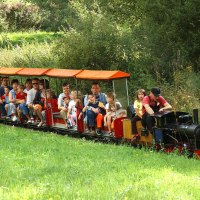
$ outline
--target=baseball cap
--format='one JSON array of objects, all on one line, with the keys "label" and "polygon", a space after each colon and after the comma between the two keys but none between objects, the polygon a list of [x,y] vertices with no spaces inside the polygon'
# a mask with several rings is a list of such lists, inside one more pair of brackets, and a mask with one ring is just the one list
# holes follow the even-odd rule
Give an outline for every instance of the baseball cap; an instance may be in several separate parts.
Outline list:
[{"label": "baseball cap", "polygon": [[159,88],[152,88],[151,91],[155,97],[159,97],[161,92]]}]

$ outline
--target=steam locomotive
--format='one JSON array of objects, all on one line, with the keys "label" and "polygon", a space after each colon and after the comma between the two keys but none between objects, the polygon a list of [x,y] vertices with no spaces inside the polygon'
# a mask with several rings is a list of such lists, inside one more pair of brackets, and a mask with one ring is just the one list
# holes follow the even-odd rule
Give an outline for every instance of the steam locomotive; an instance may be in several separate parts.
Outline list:
[{"label": "steam locomotive", "polygon": [[160,144],[164,143],[166,151],[170,152],[171,151],[176,147],[178,147],[181,152],[183,149],[187,149],[188,151],[198,153],[198,149],[200,148],[200,125],[198,121],[198,109],[194,109],[193,112],[193,117],[187,113],[185,112],[177,112],[171,111],[164,113],[159,113],[154,115],[156,122],[156,126],[154,129],[154,137],[156,144]]}]

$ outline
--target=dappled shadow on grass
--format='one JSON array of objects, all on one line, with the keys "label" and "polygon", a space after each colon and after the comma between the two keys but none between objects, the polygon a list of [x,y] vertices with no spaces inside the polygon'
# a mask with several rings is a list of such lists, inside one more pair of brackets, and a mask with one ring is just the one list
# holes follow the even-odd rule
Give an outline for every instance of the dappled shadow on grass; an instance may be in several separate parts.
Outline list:
[{"label": "dappled shadow on grass", "polygon": [[24,191],[28,191],[25,198],[31,198],[33,193],[37,199],[48,198],[57,196],[57,199],[64,199],[64,197],[72,198],[91,199],[120,199],[129,198],[142,199],[146,198],[151,199],[176,199],[176,197],[182,197],[179,199],[194,199],[199,197],[200,180],[199,175],[200,161],[172,155],[162,154],[128,147],[97,143],[50,134],[44,134],[40,132],[29,131],[23,129],[1,126],[0,131],[1,141],[0,156],[1,160],[0,173],[1,176],[0,185],[10,189],[3,194],[7,198],[10,194],[12,198],[16,193],[19,197],[23,197]]}]

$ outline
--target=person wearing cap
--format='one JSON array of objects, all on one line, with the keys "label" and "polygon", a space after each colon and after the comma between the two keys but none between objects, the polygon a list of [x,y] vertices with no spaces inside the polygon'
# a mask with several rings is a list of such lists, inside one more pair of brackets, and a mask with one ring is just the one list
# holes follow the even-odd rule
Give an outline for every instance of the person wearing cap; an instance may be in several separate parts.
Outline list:
[{"label": "person wearing cap", "polygon": [[142,125],[143,127],[148,129],[151,133],[153,133],[153,129],[152,128],[154,124],[154,118],[151,116],[153,116],[155,112],[163,112],[163,111],[172,109],[172,106],[161,96],[161,92],[159,88],[152,88],[150,92],[149,96],[145,96],[142,102],[143,107],[142,110]]}]

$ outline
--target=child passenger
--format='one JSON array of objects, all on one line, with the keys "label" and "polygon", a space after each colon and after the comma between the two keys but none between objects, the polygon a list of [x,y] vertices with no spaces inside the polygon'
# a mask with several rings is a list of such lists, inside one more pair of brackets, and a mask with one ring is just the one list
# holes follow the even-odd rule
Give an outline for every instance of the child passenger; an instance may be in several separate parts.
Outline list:
[{"label": "child passenger", "polygon": [[[71,126],[76,126],[77,124],[77,116],[76,112],[77,112],[76,104],[78,99],[77,98],[77,91],[72,91],[70,95],[71,99],[69,102],[68,108],[68,112],[67,117],[69,121],[70,119],[70,123],[73,125]],[[78,94],[80,93],[79,91]]]},{"label": "child passenger", "polygon": [[46,92],[46,96],[44,102],[44,110],[42,110],[42,115],[44,123],[46,123],[46,110],[49,108],[51,108],[52,112],[56,112],[60,111],[58,109],[58,104],[57,99],[54,93],[49,89],[47,89]]},{"label": "child passenger", "polygon": [[[94,134],[95,132],[95,117],[93,117],[98,115],[100,110],[99,106],[99,102],[96,102],[96,98],[94,94],[90,93],[88,95],[88,101],[84,108],[82,110],[83,113],[87,112],[86,113],[88,126],[90,133]],[[82,115],[82,113],[80,113],[79,118],[79,120]]]},{"label": "child passenger", "polygon": [[108,128],[109,134],[112,134],[112,120],[113,122],[116,117],[117,117],[116,114],[117,111],[120,110],[121,106],[122,105],[118,102],[116,102],[112,104],[109,104],[108,112],[106,114],[104,118],[104,126],[107,126]]},{"label": "child passenger", "polygon": [[16,103],[19,103],[17,102],[16,101],[16,95],[19,82],[17,79],[13,79],[11,82],[11,84],[13,88],[14,89],[10,90],[9,95],[9,108],[12,116],[13,116],[12,120],[15,121],[19,120],[18,119],[16,115]]},{"label": "child passenger", "polygon": [[138,134],[136,126],[136,122],[141,120],[142,118],[142,103],[144,96],[146,96],[145,90],[143,89],[139,89],[136,93],[136,100],[134,102],[135,115],[132,119],[132,133],[134,134]]},{"label": "child passenger", "polygon": [[107,92],[107,98],[106,96],[107,103],[105,107],[106,109],[106,114],[104,118],[104,126],[108,127],[108,131],[111,132],[111,125],[114,118],[117,110],[118,110],[122,107],[120,103],[116,98],[115,100],[115,96],[113,92],[109,92],[108,94]]},{"label": "child passenger", "polygon": [[18,104],[17,111],[19,117],[21,116],[21,112],[27,117],[28,121],[29,124],[31,121],[30,117],[28,113],[28,109],[26,105],[27,94],[24,91],[24,85],[18,85],[17,89],[16,100]]}]

